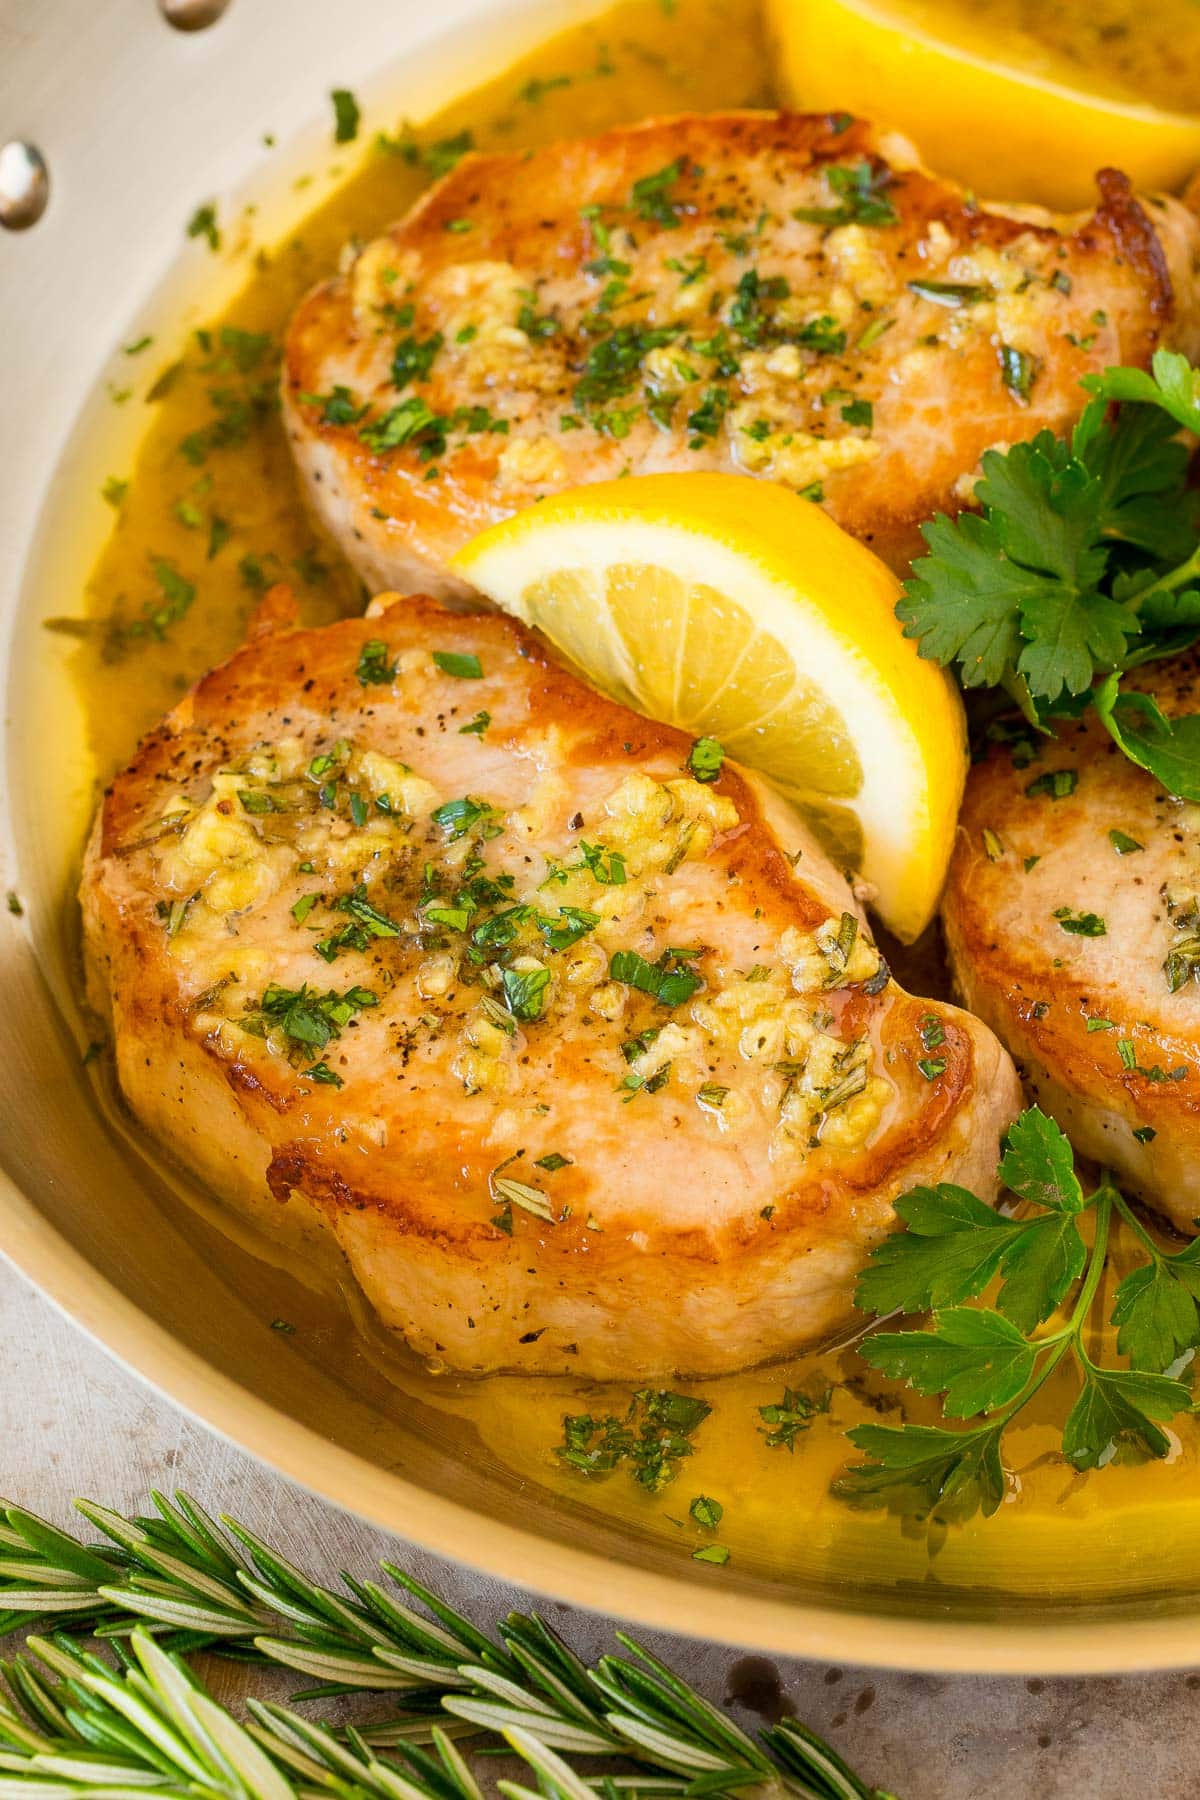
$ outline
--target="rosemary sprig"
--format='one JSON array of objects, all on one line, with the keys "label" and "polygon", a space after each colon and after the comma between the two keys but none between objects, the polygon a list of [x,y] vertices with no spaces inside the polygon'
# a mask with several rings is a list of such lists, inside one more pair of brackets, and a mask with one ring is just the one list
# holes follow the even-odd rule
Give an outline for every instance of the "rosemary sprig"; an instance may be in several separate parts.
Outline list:
[{"label": "rosemary sprig", "polygon": [[[579,1757],[629,1758],[638,1769],[623,1785],[700,1796],[755,1788],[783,1800],[888,1800],[861,1782],[821,1740],[791,1719],[754,1739],[626,1634],[617,1634],[625,1655],[607,1654],[589,1668],[537,1614],[511,1613],[490,1637],[394,1563],[380,1566],[405,1599],[376,1582],[342,1573],[343,1592],[322,1586],[232,1518],[217,1522],[188,1496],[153,1494],[155,1515],[130,1519],[84,1500],[76,1506],[106,1540],[90,1546],[13,1505],[0,1509],[0,1637],[48,1613],[60,1628],[56,1640],[30,1639],[32,1653],[66,1684],[60,1698],[23,1657],[5,1669],[13,1693],[45,1730],[82,1729],[77,1676],[63,1661],[84,1656],[62,1628],[108,1639],[141,1695],[149,1658],[161,1678],[192,1649],[287,1666],[318,1682],[296,1699],[322,1698],[355,1690],[400,1692],[403,1710],[384,1722],[337,1735],[291,1711],[250,1700],[249,1740],[300,1780],[297,1793],[330,1786],[388,1800],[416,1800],[413,1781],[430,1800],[477,1800],[462,1784],[465,1768],[452,1740],[469,1735],[514,1748],[562,1800],[592,1789],[563,1759]],[[114,1673],[94,1656],[84,1669],[112,1707]],[[22,1800],[67,1800],[68,1791],[31,1790],[23,1775]],[[379,1758],[384,1749],[396,1750],[409,1772],[403,1777]],[[7,1777],[0,1747],[0,1800],[19,1800]],[[511,1782],[509,1800],[521,1800],[527,1790]],[[0,1739],[15,1729],[0,1713]]]},{"label": "rosemary sprig", "polygon": [[402,1745],[399,1759],[380,1756],[353,1730],[345,1741],[285,1708],[248,1701],[254,1723],[245,1727],[217,1704],[178,1652],[167,1652],[141,1627],[134,1630],[116,1669],[66,1635],[28,1640],[27,1653],[4,1669],[15,1706],[0,1701],[0,1795],[7,1800],[84,1800],[84,1796],[129,1800],[147,1793],[199,1800],[339,1800],[483,1800],[482,1792],[446,1729],[432,1728],[432,1751]]}]

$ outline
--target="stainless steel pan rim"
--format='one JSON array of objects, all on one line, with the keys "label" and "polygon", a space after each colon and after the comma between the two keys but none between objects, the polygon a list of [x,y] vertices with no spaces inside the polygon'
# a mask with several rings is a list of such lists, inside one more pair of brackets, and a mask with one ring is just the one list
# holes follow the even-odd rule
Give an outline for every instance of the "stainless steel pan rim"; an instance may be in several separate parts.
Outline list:
[{"label": "stainless steel pan rim", "polygon": [[[63,799],[63,765],[75,748],[57,737],[54,756],[30,759],[51,696],[35,605],[45,599],[47,567],[69,588],[80,572],[79,553],[38,541],[38,514],[69,450],[81,400],[177,249],[191,208],[214,194],[268,201],[283,224],[313,203],[289,193],[294,157],[243,180],[265,129],[328,163],[328,89],[347,85],[361,94],[370,124],[372,98],[407,93],[417,117],[513,57],[567,19],[602,10],[603,0],[443,0],[436,13],[415,1],[279,0],[286,30],[262,0],[233,0],[209,30],[169,31],[154,1],[0,0],[0,136],[37,144],[49,166],[50,200],[43,218],[18,235],[0,231],[0,377],[5,395],[0,512],[0,639],[10,650],[0,791],[15,798],[0,829],[0,887],[20,890],[29,918],[0,918],[0,1055],[14,1072],[0,1096],[0,1249],[100,1344],[197,1418],[316,1493],[434,1551],[527,1586],[643,1624],[770,1651],[911,1670],[1052,1675],[1162,1669],[1195,1664],[1200,1643],[1200,1605],[1194,1596],[1169,1609],[1160,1601],[970,1618],[829,1606],[746,1589],[684,1561],[677,1576],[491,1517],[330,1440],[223,1372],[98,1268],[87,1248],[86,1183],[72,1195],[71,1138],[100,1159],[104,1145],[80,1111],[70,958],[62,927],[69,872],[62,825],[44,810]],[[113,423],[113,442],[134,443],[139,421],[123,415]],[[68,809],[77,820],[90,795],[83,765]],[[35,541],[42,566],[22,581]],[[103,1179],[120,1180],[119,1161],[109,1162]],[[81,521],[81,544],[101,517]]]}]

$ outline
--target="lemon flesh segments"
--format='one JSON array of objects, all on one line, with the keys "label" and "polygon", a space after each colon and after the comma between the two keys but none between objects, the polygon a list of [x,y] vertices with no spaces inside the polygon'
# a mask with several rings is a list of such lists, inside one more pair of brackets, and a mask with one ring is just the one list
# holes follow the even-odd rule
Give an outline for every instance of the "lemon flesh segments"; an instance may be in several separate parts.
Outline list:
[{"label": "lemon flesh segments", "polygon": [[[639,482],[638,500],[625,482],[582,490],[582,503],[562,496],[485,534],[455,558],[455,568],[516,615],[537,626],[592,679],[616,697],[697,733],[707,727],[704,715],[675,705],[683,677],[673,663],[674,693],[665,693],[655,658],[618,639],[610,626],[607,572],[662,568],[686,588],[723,596],[792,654],[798,674],[843,728],[829,766],[779,784],[819,821],[828,803],[853,810],[863,842],[862,878],[879,896],[878,910],[898,936],[911,937],[928,921],[953,832],[966,761],[961,706],[946,677],[919,658],[891,616],[898,585],[882,564],[819,512],[785,491],[739,478],[698,477],[689,516],[680,516],[675,479],[667,477],[660,506],[652,492],[656,477]],[[773,759],[757,754],[755,719],[730,734],[729,754],[780,781]],[[572,589],[565,616],[546,606],[548,572]],[[788,553],[798,508],[804,508],[803,552]],[[852,743],[856,792],[847,778],[845,739]],[[925,877],[913,882],[913,856],[919,848]],[[784,544],[763,546],[764,527]],[[609,494],[615,516],[602,517]]]}]

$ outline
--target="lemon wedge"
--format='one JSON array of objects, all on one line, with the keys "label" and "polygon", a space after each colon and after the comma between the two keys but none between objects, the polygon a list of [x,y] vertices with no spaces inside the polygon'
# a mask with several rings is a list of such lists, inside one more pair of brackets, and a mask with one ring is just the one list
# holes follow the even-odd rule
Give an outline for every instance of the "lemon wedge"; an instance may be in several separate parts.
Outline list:
[{"label": "lemon wedge", "polygon": [[853,868],[874,892],[877,914],[901,939],[912,941],[933,916],[948,861],[965,775],[965,729],[958,692],[941,670],[920,659],[893,616],[899,583],[887,567],[818,508],[782,487],[733,474],[651,475],[590,485],[554,496],[480,534],[453,557],[452,569],[504,609],[537,629],[598,688],[644,714],[720,742],[730,757],[761,771],[800,810],[842,867]]},{"label": "lemon wedge", "polygon": [[1093,205],[1096,169],[1120,167],[1144,190],[1180,187],[1200,162],[1200,118],[1156,107],[1105,72],[1102,46],[1090,69],[1001,17],[961,4],[879,4],[877,0],[769,0],[769,26],[777,44],[782,90],[788,103],[809,110],[847,110],[904,133],[915,142],[926,165],[990,199],[1029,202],[1067,209]]}]

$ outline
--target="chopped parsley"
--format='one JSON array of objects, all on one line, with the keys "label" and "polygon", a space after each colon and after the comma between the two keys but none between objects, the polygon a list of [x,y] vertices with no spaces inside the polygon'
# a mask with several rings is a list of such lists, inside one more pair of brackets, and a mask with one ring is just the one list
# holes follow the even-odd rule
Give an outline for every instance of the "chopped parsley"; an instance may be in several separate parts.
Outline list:
[{"label": "chopped parsley", "polygon": [[373,451],[380,453],[407,446],[415,447],[421,460],[427,462],[446,453],[450,433],[475,435],[482,433],[508,434],[510,421],[495,416],[482,404],[458,407],[448,414],[437,414],[422,397],[410,395],[393,408],[360,428],[359,437]]},{"label": "chopped parsley", "polygon": [[621,1046],[621,1052],[625,1061],[631,1064],[647,1053],[660,1034],[662,1027],[648,1027],[636,1036],[624,1042]]},{"label": "chopped parsley", "polygon": [[[683,209],[682,204],[671,200],[670,191],[688,171],[687,158],[678,158],[661,169],[636,180],[632,188],[630,205],[640,218],[666,229],[678,228]],[[695,175],[701,172],[693,167],[691,171]]]},{"label": "chopped parsley", "polygon": [[765,308],[767,302],[786,299],[790,292],[789,282],[781,275],[763,279],[752,267],[742,275],[737,285],[729,311],[729,323],[746,345],[755,346],[760,345],[772,330],[772,320]]},{"label": "chopped parsley", "polygon": [[479,710],[469,722],[458,728],[460,735],[475,735],[481,737],[486,733],[492,721],[490,713],[486,710]]},{"label": "chopped parsley", "polygon": [[674,1007],[688,1000],[702,985],[701,978],[686,967],[677,966],[681,955],[693,955],[675,950],[666,950],[656,963],[651,964],[636,952],[624,950],[613,953],[610,962],[610,976],[612,980],[647,994],[660,1005]]},{"label": "chopped parsley", "polygon": [[549,970],[543,968],[521,971],[509,968],[503,970],[501,976],[505,1001],[514,1018],[530,1023],[542,1016],[551,976]]},{"label": "chopped parsley", "polygon": [[590,409],[601,407],[629,392],[634,385],[645,357],[650,351],[672,342],[676,335],[674,327],[651,327],[643,324],[630,323],[620,325],[592,345],[584,361],[580,378],[575,387],[575,398],[581,406]]},{"label": "chopped parsley", "polygon": [[827,1388],[821,1395],[815,1398],[802,1390],[785,1386],[781,1400],[758,1408],[759,1417],[767,1428],[764,1437],[766,1448],[784,1448],[794,1453],[797,1436],[809,1428],[814,1416],[828,1411],[831,1398],[831,1390]]},{"label": "chopped parsley", "polygon": [[424,340],[419,340],[413,335],[406,336],[397,343],[393,355],[391,369],[392,384],[398,389],[402,389],[412,382],[427,379],[435,358],[445,342],[441,333],[435,333]]},{"label": "chopped parsley", "polygon": [[334,112],[334,141],[339,144],[349,143],[357,138],[361,117],[360,107],[353,92],[345,89],[331,90],[330,97]]},{"label": "chopped parsley", "polygon": [[446,831],[451,841],[456,841],[477,827],[481,827],[484,835],[498,835],[499,827],[491,824],[494,809],[486,802],[468,796],[445,802],[434,810],[431,816],[434,823]]},{"label": "chopped parsley", "polygon": [[138,617],[120,628],[120,636],[135,639],[150,636],[162,642],[173,626],[181,621],[189,611],[196,597],[196,587],[179,573],[171,563],[160,557],[151,562],[152,573],[159,589],[159,597],[145,601]]},{"label": "chopped parsley", "polygon": [[320,994],[305,985],[293,991],[271,982],[265,990],[256,1008],[251,1009],[238,1021],[243,1029],[252,1035],[264,1037],[272,1030],[280,1030],[297,1052],[311,1062],[334,1039],[338,1038],[357,1012],[378,1005],[378,996],[369,989],[354,985],[341,994],[333,990]]},{"label": "chopped parsley", "polygon": [[401,926],[367,900],[365,887],[360,884],[348,894],[340,897],[332,903],[334,910],[350,914],[350,923],[313,945],[315,952],[328,962],[333,962],[343,950],[366,951],[374,940],[382,938],[396,938],[402,935]]},{"label": "chopped parsley", "polygon": [[691,1438],[711,1413],[711,1406],[701,1399],[664,1390],[640,1389],[633,1395],[625,1416],[566,1415],[563,1420],[563,1440],[555,1452],[566,1465],[587,1476],[607,1476],[624,1464],[635,1484],[653,1493],[661,1492],[679,1473],[679,1464],[695,1450]]},{"label": "chopped parsley", "polygon": [[551,950],[558,952],[571,948],[600,923],[598,914],[573,906],[562,906],[557,921],[543,915],[538,917],[537,924],[547,946]]},{"label": "chopped parsley", "polygon": [[821,208],[796,208],[792,216],[802,222],[831,226],[851,224],[890,226],[898,223],[898,215],[887,194],[893,178],[889,168],[865,160],[853,165],[836,165],[825,169],[825,179],[837,199],[837,205]]},{"label": "chopped parsley", "polygon": [[550,77],[542,77],[534,76],[527,81],[518,92],[517,98],[529,105],[536,105],[548,93],[572,84],[572,77],[566,73]]},{"label": "chopped parsley", "polygon": [[538,315],[532,303],[522,303],[518,316],[518,328],[534,341],[543,341],[556,335],[560,329],[558,320],[551,314]]},{"label": "chopped parsley", "polygon": [[1093,912],[1075,912],[1070,907],[1064,906],[1054,910],[1053,915],[1062,930],[1071,935],[1087,937],[1099,937],[1107,935],[1107,928],[1104,919]]},{"label": "chopped parsley", "polygon": [[416,444],[427,450],[430,456],[443,453],[445,446],[445,420],[434,412],[426,401],[416,396],[410,396],[363,428],[359,435],[369,448],[377,452],[383,452],[410,444]]},{"label": "chopped parsley", "polygon": [[[847,335],[830,315],[819,315],[787,334],[790,340],[800,347],[821,355],[838,356],[846,349]],[[864,347],[867,341],[865,333],[859,341],[859,347]]]},{"label": "chopped parsley", "polygon": [[1066,768],[1045,771],[1026,786],[1025,792],[1027,796],[1034,797],[1045,794],[1055,801],[1068,797],[1074,793],[1078,784],[1078,775],[1076,769]]},{"label": "chopped parsley", "polygon": [[[581,860],[578,865],[567,865],[568,868],[586,868],[597,883],[606,886],[619,886],[627,884],[627,875],[624,857],[618,850],[581,840],[579,845]],[[556,871],[548,880],[558,877]]]},{"label": "chopped parsley", "polygon": [[396,661],[389,661],[387,644],[381,639],[368,639],[362,646],[355,672],[358,682],[364,686],[390,684],[395,678],[397,667]]},{"label": "chopped parsley", "polygon": [[724,1516],[724,1508],[720,1502],[708,1496],[700,1495],[692,1499],[689,1506],[689,1515],[695,1523],[705,1530],[715,1530]]},{"label": "chopped parsley", "polygon": [[724,752],[719,740],[705,735],[694,742],[688,756],[687,767],[691,775],[700,783],[709,784],[716,782],[720,775],[724,760]]},{"label": "chopped parsley", "polygon": [[215,204],[211,202],[199,205],[187,223],[186,231],[189,238],[204,238],[210,250],[214,253],[220,249],[221,240]]},{"label": "chopped parsley", "polygon": [[445,674],[462,679],[480,679],[484,673],[479,657],[473,654],[434,650],[432,654],[432,659],[437,668]]},{"label": "chopped parsley", "polygon": [[367,408],[365,404],[359,406],[351,389],[337,384],[328,394],[305,393],[299,397],[304,404],[320,408],[320,423],[342,426],[355,424],[365,415]]},{"label": "chopped parsley", "polygon": [[699,405],[688,414],[686,423],[689,431],[693,434],[688,441],[688,448],[695,450],[703,448],[706,442],[716,437],[720,431],[730,404],[730,394],[727,388],[717,385],[710,385],[705,390]]},{"label": "chopped parsley", "polygon": [[390,138],[381,132],[376,139],[377,148],[390,154],[399,155],[412,166],[422,164],[435,179],[448,174],[474,146],[473,134],[468,127],[454,134],[422,146],[411,131],[406,129],[398,138]]},{"label": "chopped parsley", "polygon": [[249,552],[238,560],[239,577],[247,588],[256,593],[264,593],[274,581],[279,579],[283,571],[278,557],[269,552],[262,556]]}]

